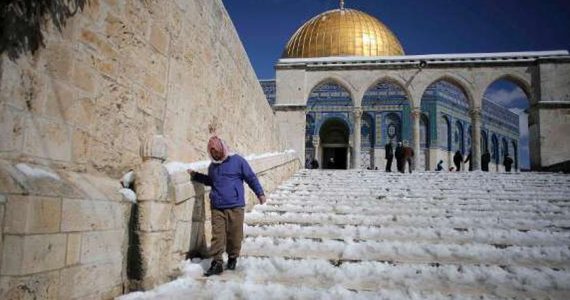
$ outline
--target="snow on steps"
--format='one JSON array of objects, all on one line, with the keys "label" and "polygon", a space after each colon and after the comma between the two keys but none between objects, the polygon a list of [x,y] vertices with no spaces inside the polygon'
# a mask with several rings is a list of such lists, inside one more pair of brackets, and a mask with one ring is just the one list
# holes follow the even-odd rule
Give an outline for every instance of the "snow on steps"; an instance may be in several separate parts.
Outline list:
[{"label": "snow on steps", "polygon": [[185,276],[152,291],[127,295],[123,299],[185,299],[189,297],[200,299],[426,299],[570,299],[570,177],[562,174],[532,173],[504,174],[475,172],[467,173],[444,173],[422,172],[410,174],[388,174],[376,171],[338,171],[302,170],[269,196],[268,205],[258,206],[246,216],[245,238],[237,270],[208,278],[200,276],[210,260],[185,262]]}]

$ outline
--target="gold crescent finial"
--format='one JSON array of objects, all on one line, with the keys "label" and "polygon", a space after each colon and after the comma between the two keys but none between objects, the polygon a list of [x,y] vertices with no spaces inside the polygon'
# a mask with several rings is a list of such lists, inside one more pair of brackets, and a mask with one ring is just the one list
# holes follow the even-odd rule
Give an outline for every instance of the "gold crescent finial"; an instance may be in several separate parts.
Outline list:
[{"label": "gold crescent finial", "polygon": [[344,8],[344,0],[340,0],[340,9],[343,10]]}]

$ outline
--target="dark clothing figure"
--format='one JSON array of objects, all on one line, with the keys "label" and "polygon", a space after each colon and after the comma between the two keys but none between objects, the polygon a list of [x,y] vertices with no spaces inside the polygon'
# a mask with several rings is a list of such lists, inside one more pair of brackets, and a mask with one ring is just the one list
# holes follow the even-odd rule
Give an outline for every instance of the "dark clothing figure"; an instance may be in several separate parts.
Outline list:
[{"label": "dark clothing figure", "polygon": [[463,161],[463,157],[460,151],[456,151],[456,152],[453,158],[454,163],[456,171],[458,172],[461,171],[461,162]]},{"label": "dark clothing figure", "polygon": [[442,167],[443,163],[443,160],[440,160],[437,165],[436,168],[435,172],[436,171],[442,171],[443,169],[443,165]]},{"label": "dark clothing figure", "polygon": [[404,149],[401,142],[399,142],[395,150],[395,155],[397,166],[397,170],[398,172],[403,173],[404,171],[404,156],[403,149]]},{"label": "dark clothing figure", "polygon": [[385,153],[386,153],[385,157],[387,161],[386,166],[386,172],[391,172],[391,168],[394,155],[393,150],[391,143],[387,143],[385,146]]},{"label": "dark clothing figure", "polygon": [[489,170],[489,164],[491,160],[491,156],[489,152],[487,150],[481,157],[481,167],[482,171],[488,172]]},{"label": "dark clothing figure", "polygon": [[254,192],[262,205],[266,200],[262,187],[256,175],[246,160],[238,155],[230,155],[227,146],[219,137],[213,136],[208,143],[208,152],[213,160],[209,166],[207,175],[196,172],[192,170],[188,170],[193,180],[212,187],[210,194],[209,192],[211,211],[212,235],[210,253],[213,259],[210,269],[203,275],[208,276],[223,273],[223,260],[222,256],[225,250],[229,257],[227,269],[234,270],[240,253],[243,236],[243,228],[245,199],[244,180]]},{"label": "dark clothing figure", "polygon": [[[408,146],[405,146],[403,149],[404,161],[408,165],[408,169],[409,173],[412,173],[413,167],[413,162],[414,152],[412,148]],[[402,172],[404,172],[404,166],[402,169]]]},{"label": "dark clothing figure", "polygon": [[465,163],[469,163],[468,169],[469,171],[473,171],[473,165],[471,161],[472,157],[471,152],[470,152],[464,162]]},{"label": "dark clothing figure", "polygon": [[314,158],[311,162],[311,168],[314,169],[319,169],[319,164],[317,160],[315,159]]},{"label": "dark clothing figure", "polygon": [[506,172],[511,172],[511,167],[513,163],[513,159],[511,158],[507,155],[505,155],[503,163]]}]

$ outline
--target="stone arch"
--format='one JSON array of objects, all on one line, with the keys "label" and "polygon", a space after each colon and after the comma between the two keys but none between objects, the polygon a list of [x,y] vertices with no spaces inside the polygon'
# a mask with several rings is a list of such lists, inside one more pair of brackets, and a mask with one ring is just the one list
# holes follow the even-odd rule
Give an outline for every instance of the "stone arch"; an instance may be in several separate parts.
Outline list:
[{"label": "stone arch", "polygon": [[441,76],[437,77],[437,79],[433,80],[422,89],[419,105],[421,108],[421,102],[428,88],[432,85],[440,81],[445,81],[454,85],[458,87],[463,93],[466,97],[469,109],[475,109],[476,107],[475,103],[472,89],[469,88],[470,84],[463,79],[451,73],[448,73]]},{"label": "stone arch", "polygon": [[511,73],[501,74],[496,76],[485,85],[483,91],[482,95],[485,95],[486,91],[495,83],[499,81],[507,81],[512,83],[521,89],[525,93],[526,97],[529,102],[529,106],[534,103],[532,95],[532,85],[528,80],[521,77],[515,74]]},{"label": "stone arch", "polygon": [[321,145],[318,152],[322,154],[320,158],[322,163],[321,166],[325,169],[346,169],[348,166],[348,161],[350,133],[350,129],[349,124],[346,119],[336,116],[332,116],[327,118],[322,122],[318,132]]},{"label": "stone arch", "polygon": [[346,91],[351,102],[351,106],[355,106],[355,95],[354,90],[348,82],[341,77],[332,75],[328,75],[327,77],[322,78],[314,83],[309,83],[310,88],[308,89],[308,93],[304,97],[306,105],[309,105],[309,100],[313,92],[318,88],[326,84],[333,84],[337,85]]},{"label": "stone arch", "polygon": [[[406,85],[407,84],[400,79],[393,77],[388,76],[384,76],[375,80],[371,83],[367,85],[366,84],[366,89],[364,91],[363,96],[362,98],[366,95],[366,91],[367,92],[379,84],[384,83],[392,84],[396,86],[404,92],[406,99],[411,106],[413,106],[413,100],[412,96]],[[362,105],[364,99],[363,98],[362,100],[361,98],[360,103]]]},{"label": "stone arch", "polygon": [[334,120],[338,120],[342,122],[346,125],[349,130],[349,135],[353,130],[353,126],[351,126],[351,123],[346,115],[347,114],[339,113],[335,113],[331,114],[328,114],[324,116],[325,117],[321,119],[316,122],[315,129],[315,135],[319,135],[320,137],[320,132],[324,124],[328,121]]}]

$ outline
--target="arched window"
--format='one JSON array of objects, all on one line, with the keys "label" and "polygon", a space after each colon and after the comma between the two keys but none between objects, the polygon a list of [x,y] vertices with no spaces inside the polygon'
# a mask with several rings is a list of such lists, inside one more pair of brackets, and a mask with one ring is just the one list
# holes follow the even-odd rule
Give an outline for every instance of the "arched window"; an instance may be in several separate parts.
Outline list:
[{"label": "arched window", "polygon": [[383,128],[386,139],[385,140],[386,142],[391,141],[395,143],[395,142],[402,141],[401,124],[401,120],[399,115],[395,113],[388,113],[384,119],[384,124]]}]

